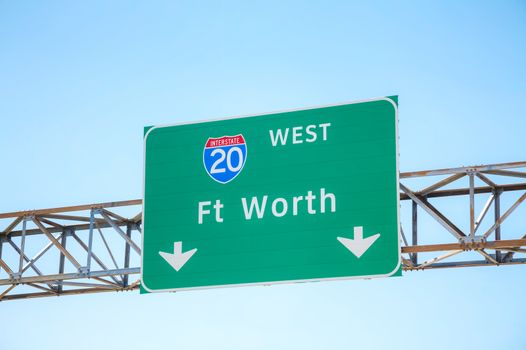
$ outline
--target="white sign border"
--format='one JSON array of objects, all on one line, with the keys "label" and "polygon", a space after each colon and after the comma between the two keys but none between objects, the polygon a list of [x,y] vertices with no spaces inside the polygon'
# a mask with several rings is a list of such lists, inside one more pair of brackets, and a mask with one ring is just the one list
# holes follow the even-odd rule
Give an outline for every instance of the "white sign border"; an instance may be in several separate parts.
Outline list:
[{"label": "white sign border", "polygon": [[[398,106],[390,97],[379,97],[378,98],[366,99],[342,103],[277,111],[260,114],[255,114],[212,119],[208,120],[193,121],[168,124],[163,124],[151,127],[144,136],[143,143],[143,181],[142,214],[141,255],[140,277],[141,287],[149,293],[176,292],[183,291],[234,287],[255,286],[265,286],[279,284],[346,280],[380,278],[389,277],[396,273],[400,268],[401,264],[401,252],[400,215],[400,202],[399,195],[400,191],[399,164],[399,153]],[[382,101],[382,100],[391,103],[395,111],[395,127],[396,133],[395,137],[396,145],[396,170],[397,192],[397,205],[398,253],[398,262],[394,270],[389,273],[381,275],[355,276],[334,277],[292,280],[230,284],[179,288],[159,289],[149,289],[144,282],[143,277],[144,244],[145,228],[145,216],[144,218],[145,196],[146,166],[146,144],[148,135],[155,129],[182,125],[197,124],[233,119],[237,119],[255,117],[300,111],[364,103]]]}]

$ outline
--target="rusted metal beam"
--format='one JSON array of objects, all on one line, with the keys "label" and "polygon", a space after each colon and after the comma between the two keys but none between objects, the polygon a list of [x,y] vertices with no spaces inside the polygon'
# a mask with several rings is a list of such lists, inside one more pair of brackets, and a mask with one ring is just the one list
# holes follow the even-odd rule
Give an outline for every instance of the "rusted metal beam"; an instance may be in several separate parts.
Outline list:
[{"label": "rusted metal beam", "polygon": [[424,198],[419,196],[414,193],[408,188],[402,184],[400,184],[400,188],[415,202],[446,229],[448,231],[452,234],[459,239],[466,235],[455,225],[430,203]]},{"label": "rusted metal beam", "polygon": [[[61,232],[65,229],[70,229],[76,231],[85,231],[89,229],[89,223],[87,224],[76,224],[63,226],[63,228],[53,227],[47,227],[48,232],[52,233],[56,233]],[[108,228],[112,226],[104,220],[99,218],[95,220],[100,228]],[[33,229],[26,229],[26,236],[37,235],[42,233],[37,227]],[[16,231],[12,231],[9,235],[9,237],[14,237],[21,236],[23,230],[18,230]],[[126,226],[127,222],[118,221],[114,221],[115,224],[119,226]],[[1,238],[2,233],[0,233]]]},{"label": "rusted metal beam", "polygon": [[502,216],[498,219],[492,227],[485,232],[483,236],[486,238],[498,227],[502,226],[501,225],[511,214],[525,199],[526,201],[526,191]]},{"label": "rusted metal beam", "polygon": [[498,185],[492,181],[487,177],[481,173],[476,173],[476,176],[491,187],[495,188],[499,186]]},{"label": "rusted metal beam", "polygon": [[[469,195],[469,187],[465,187],[461,188],[442,190],[438,190],[430,193],[426,195],[426,198],[438,198],[443,197],[458,196]],[[496,188],[502,192],[518,191],[522,190],[526,190],[526,183],[519,183],[515,184],[500,185]],[[474,188],[474,193],[477,194],[492,193],[494,190],[494,188],[487,186],[483,186]],[[408,200],[412,199],[405,193],[400,193],[400,200]],[[419,191],[415,191],[415,194],[420,195]]]},{"label": "rusted metal beam", "polygon": [[486,172],[496,170],[514,168],[526,167],[526,161],[518,161],[520,162],[501,163],[497,164],[485,165],[480,165],[463,167],[449,168],[409,172],[404,172],[400,173],[400,178],[403,179],[415,177],[419,177],[441,175],[453,174],[460,173],[465,173],[469,171],[476,172]]},{"label": "rusted metal beam", "polygon": [[491,194],[480,213],[476,220],[475,225],[474,231],[476,234],[476,232],[480,226],[480,225],[488,211],[495,198],[495,194]]},{"label": "rusted metal beam", "polygon": [[424,189],[418,192],[421,195],[426,195],[438,189],[458,180],[466,175],[467,174],[461,173],[457,174],[455,174],[448,177],[432,185],[431,185]]},{"label": "rusted metal beam", "polygon": [[69,206],[35,210],[19,211],[16,212],[0,213],[0,219],[7,218],[17,217],[22,216],[28,216],[41,215],[55,213],[59,213],[79,211],[93,209],[98,209],[114,207],[118,207],[136,205],[142,205],[142,199],[134,199],[136,200],[131,200],[99,203],[84,205]]},{"label": "rusted metal beam", "polygon": [[[87,288],[70,290],[64,291],[58,295],[55,293],[47,292],[33,293],[29,293],[9,295],[4,295],[3,297],[0,293],[0,300],[4,301],[11,300],[28,299],[45,297],[56,296],[62,296],[77,295],[99,293],[107,292],[124,291],[129,291],[136,290],[140,287],[137,284],[132,287],[122,288],[119,289],[115,288]],[[13,287],[9,289],[12,289],[16,286],[11,286]]]},{"label": "rusted metal beam", "polygon": [[[511,261],[515,252],[513,251],[511,251],[507,253],[506,254],[502,259],[502,261],[506,262]],[[522,236],[522,239],[526,239],[526,234]],[[519,248],[519,246],[516,246],[512,248]],[[500,226],[499,229],[500,231]]]},{"label": "rusted metal beam", "polygon": [[489,171],[484,171],[484,173],[489,174],[504,176],[512,177],[525,178],[526,178],[526,173],[522,172],[513,171],[505,170],[487,170]]},{"label": "rusted metal beam", "polygon": [[[90,217],[82,216],[69,215],[55,214],[46,214],[44,215],[39,215],[39,217],[43,217],[48,218],[59,220],[73,221],[88,222],[90,221]],[[95,221],[99,221],[102,222],[105,220],[96,217]]]},{"label": "rusted metal beam", "polygon": [[4,260],[0,258],[0,267],[2,267],[10,276],[13,275],[14,272],[13,271],[7,264]]},{"label": "rusted metal beam", "polygon": [[[88,247],[78,236],[74,231],[71,235],[75,240],[81,247],[84,251],[88,252]],[[97,263],[101,268],[105,270],[109,270],[107,266],[104,263],[98,256],[98,255],[93,252],[92,251],[91,256]],[[116,282],[114,283],[119,283],[118,279],[115,278],[115,276],[109,276]]]},{"label": "rusted metal beam", "polygon": [[17,217],[10,225],[6,227],[6,229],[1,233],[4,235],[8,235],[23,219],[23,217]]},{"label": "rusted metal beam", "polygon": [[[30,276],[18,278],[15,282],[12,278],[6,279],[0,279],[0,285],[8,285],[13,283],[13,282],[22,284],[33,283],[40,283],[56,281],[65,280],[73,280],[84,279],[88,277],[84,274],[80,273],[65,273],[63,274],[57,274],[37,276]],[[91,278],[98,277],[107,277],[125,274],[136,274],[140,273],[140,267],[133,267],[135,268],[121,269],[92,271],[90,271]]]},{"label": "rusted metal beam", "polygon": [[141,253],[141,249],[139,247],[131,238],[127,236],[125,232],[120,229],[119,225],[116,224],[105,212],[101,212],[100,214],[119,234],[131,247],[133,249],[139,254]]},{"label": "rusted metal beam", "polygon": [[78,262],[58,241],[52,234],[48,232],[48,231],[36,217],[33,217],[33,221],[39,228],[48,238],[66,257],[73,265],[79,269],[80,269],[81,265]]},{"label": "rusted metal beam", "polygon": [[127,219],[119,215],[108,210],[102,209],[101,208],[101,212],[102,212],[113,218],[113,219],[117,221],[121,221],[123,222],[127,221]]},{"label": "rusted metal beam", "polygon": [[462,253],[462,250],[453,250],[441,255],[433,258],[426,261],[414,267],[417,269],[423,269],[431,265],[438,263],[438,262],[446,259],[456,255]]},{"label": "rusted metal beam", "polygon": [[[406,271],[435,269],[452,268],[478,267],[491,266],[497,266],[496,264],[490,263],[486,260],[470,260],[468,261],[441,262],[439,262],[422,268],[406,266],[403,266],[403,270]],[[515,259],[509,262],[503,263],[499,263],[498,267],[499,266],[526,264],[526,259]]]},{"label": "rusted metal beam", "polygon": [[473,243],[472,245],[459,243],[432,244],[430,245],[421,245],[402,247],[401,249],[402,253],[410,253],[433,252],[441,251],[462,250],[471,250],[489,248],[487,249],[504,248],[510,248],[517,247],[526,246],[526,238],[521,239],[503,240],[487,242]]}]

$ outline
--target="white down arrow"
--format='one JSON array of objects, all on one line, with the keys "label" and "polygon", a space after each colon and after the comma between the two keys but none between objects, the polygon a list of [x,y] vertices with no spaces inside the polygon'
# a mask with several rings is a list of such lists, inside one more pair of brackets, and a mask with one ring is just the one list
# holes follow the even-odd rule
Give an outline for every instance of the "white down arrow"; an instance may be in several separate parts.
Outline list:
[{"label": "white down arrow", "polygon": [[338,241],[339,241],[359,259],[372,245],[380,236],[379,233],[363,239],[363,227],[359,227],[354,227],[354,239],[347,238],[343,237],[337,237]]},{"label": "white down arrow", "polygon": [[159,254],[177,271],[179,271],[193,255],[198,249],[195,248],[182,254],[182,242],[174,242],[174,250],[173,254],[165,252],[159,251]]}]

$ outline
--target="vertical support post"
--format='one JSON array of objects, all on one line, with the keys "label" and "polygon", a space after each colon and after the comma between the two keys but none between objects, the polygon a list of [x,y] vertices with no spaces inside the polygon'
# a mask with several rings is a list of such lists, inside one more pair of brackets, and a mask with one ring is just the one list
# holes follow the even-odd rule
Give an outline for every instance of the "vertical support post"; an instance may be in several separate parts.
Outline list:
[{"label": "vertical support post", "polygon": [[23,270],[24,260],[26,235],[27,221],[25,217],[23,219],[23,223],[21,241],[21,246],[20,251],[21,249],[19,263],[18,276],[21,277]]},{"label": "vertical support post", "polygon": [[470,237],[474,237],[475,231],[475,211],[474,190],[474,176],[473,172],[468,174],[469,178],[469,191],[470,211]]},{"label": "vertical support post", "polygon": [[[64,272],[65,256],[61,251],[59,259],[59,274],[63,274]],[[68,236],[69,231],[65,229],[63,232],[61,240],[61,242],[60,242],[63,247],[66,248],[67,234]],[[63,286],[64,285],[60,284],[58,286],[58,291],[60,294],[63,290]]]},{"label": "vertical support post", "polygon": [[90,272],[92,253],[93,238],[94,220],[95,210],[91,209],[90,213],[89,232],[88,245],[87,258],[87,262],[86,266],[88,275]]},{"label": "vertical support post", "polygon": [[[418,233],[417,220],[417,216],[418,206],[416,202],[412,200],[412,245],[415,246],[418,244],[418,239],[417,235]],[[418,257],[416,252],[411,255],[411,260],[415,266],[418,262]]]},{"label": "vertical support post", "polygon": [[[497,223],[500,219],[500,196],[502,192],[503,191],[499,189],[495,189],[494,192],[494,207],[495,223]],[[495,232],[495,239],[496,241],[501,239],[501,227],[500,225],[496,227]],[[502,262],[501,252],[497,250],[496,253],[496,259],[498,263]]]},{"label": "vertical support post", "polygon": [[[130,247],[129,243],[125,240],[125,246],[124,263],[124,267],[125,269],[129,268],[130,262]],[[131,223],[127,223],[126,235],[131,239],[132,233],[132,227]],[[126,287],[128,286],[129,278],[128,274],[123,275],[123,286]]]}]

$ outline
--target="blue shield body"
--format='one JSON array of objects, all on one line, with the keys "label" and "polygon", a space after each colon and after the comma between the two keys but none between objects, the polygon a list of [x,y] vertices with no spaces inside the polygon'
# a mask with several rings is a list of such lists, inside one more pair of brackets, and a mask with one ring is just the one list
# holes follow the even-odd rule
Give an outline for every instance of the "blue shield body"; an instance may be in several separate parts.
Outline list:
[{"label": "blue shield body", "polygon": [[203,163],[206,171],[212,179],[222,184],[228,183],[240,174],[246,161],[247,155],[247,148],[245,140],[242,134],[232,136],[224,136],[217,138],[209,138],[205,145],[203,153]]}]

